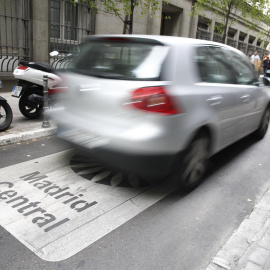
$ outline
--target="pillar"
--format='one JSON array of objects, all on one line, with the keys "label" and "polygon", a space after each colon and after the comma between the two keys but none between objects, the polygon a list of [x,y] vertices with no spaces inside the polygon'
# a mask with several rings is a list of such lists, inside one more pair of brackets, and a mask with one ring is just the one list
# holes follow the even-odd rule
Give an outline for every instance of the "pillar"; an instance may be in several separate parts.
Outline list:
[{"label": "pillar", "polygon": [[35,1],[31,1],[32,5],[32,60],[36,62],[49,62],[49,43],[50,39],[49,32],[50,14],[49,16],[50,8],[50,1],[38,0],[33,0]]}]

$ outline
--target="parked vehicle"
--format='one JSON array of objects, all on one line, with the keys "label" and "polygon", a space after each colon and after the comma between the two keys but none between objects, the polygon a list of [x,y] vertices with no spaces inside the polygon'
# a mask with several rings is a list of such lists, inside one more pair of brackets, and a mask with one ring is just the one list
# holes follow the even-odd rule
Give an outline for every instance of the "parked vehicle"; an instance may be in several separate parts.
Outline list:
[{"label": "parked vehicle", "polygon": [[54,105],[54,94],[59,94],[66,88],[61,85],[61,78],[57,74],[56,70],[51,66],[47,63],[37,63],[25,61],[20,61],[18,67],[14,70],[13,74],[16,79],[18,79],[18,84],[13,88],[12,93],[12,97],[20,98],[19,103],[19,108],[21,113],[26,117],[31,119],[39,117],[43,111],[43,76],[46,75],[50,78],[48,80],[49,94],[50,106]]},{"label": "parked vehicle", "polygon": [[172,175],[178,179],[184,189],[192,189],[201,182],[206,171],[209,158],[224,148],[251,133],[259,140],[265,136],[270,116],[269,97],[265,89],[258,79],[246,56],[238,50],[223,44],[202,40],[176,37],[129,35],[109,36],[91,36],[83,47],[79,56],[74,60],[72,68],[63,76],[69,86],[64,105],[64,110],[51,113],[59,125],[58,136],[72,143],[77,147],[86,150],[88,154],[111,167],[134,173],[149,180]]},{"label": "parked vehicle", "polygon": [[[7,100],[0,96],[0,132],[3,131],[5,131],[11,124],[13,119],[13,115],[12,110],[10,106],[7,102]],[[0,81],[0,89],[4,87],[3,86],[1,80]]]}]

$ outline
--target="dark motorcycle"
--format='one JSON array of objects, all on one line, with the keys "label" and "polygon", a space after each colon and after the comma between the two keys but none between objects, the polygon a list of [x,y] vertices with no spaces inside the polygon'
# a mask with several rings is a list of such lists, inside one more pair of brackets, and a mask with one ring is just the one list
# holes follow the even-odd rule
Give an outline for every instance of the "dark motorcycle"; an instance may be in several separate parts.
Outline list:
[{"label": "dark motorcycle", "polygon": [[[12,122],[13,118],[13,115],[12,110],[10,106],[7,102],[7,100],[0,96],[0,132],[3,131],[5,131],[9,127]],[[3,86],[1,80],[0,83],[0,88],[4,87]]]}]

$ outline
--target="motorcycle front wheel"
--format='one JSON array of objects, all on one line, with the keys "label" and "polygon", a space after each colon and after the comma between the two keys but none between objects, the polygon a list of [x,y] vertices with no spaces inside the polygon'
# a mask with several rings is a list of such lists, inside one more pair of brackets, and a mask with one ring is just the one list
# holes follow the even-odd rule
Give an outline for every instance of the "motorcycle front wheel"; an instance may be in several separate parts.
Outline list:
[{"label": "motorcycle front wheel", "polygon": [[38,104],[34,102],[29,100],[29,96],[33,94],[30,92],[25,92],[21,97],[19,101],[19,107],[20,111],[26,118],[33,119],[39,117],[43,112],[43,104]]},{"label": "motorcycle front wheel", "polygon": [[8,103],[6,101],[2,101],[1,103],[0,101],[0,131],[4,131],[9,127],[12,122],[13,116],[12,110]]}]

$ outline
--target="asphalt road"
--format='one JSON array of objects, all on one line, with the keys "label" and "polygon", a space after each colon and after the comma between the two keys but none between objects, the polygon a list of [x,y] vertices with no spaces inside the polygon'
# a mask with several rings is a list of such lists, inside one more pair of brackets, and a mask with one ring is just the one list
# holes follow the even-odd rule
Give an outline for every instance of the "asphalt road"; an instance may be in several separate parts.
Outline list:
[{"label": "asphalt road", "polygon": [[[205,181],[196,189],[187,195],[178,190],[173,192],[156,202],[152,202],[155,196],[159,198],[159,194],[144,193],[144,204],[150,203],[144,209],[126,219],[127,212],[122,216],[118,216],[121,222],[114,228],[111,223],[98,225],[92,230],[79,230],[78,239],[86,239],[75,242],[75,236],[64,237],[65,243],[63,250],[77,250],[75,254],[63,259],[63,252],[58,256],[50,257],[50,252],[45,259],[37,248],[37,256],[34,251],[39,242],[33,240],[35,232],[19,224],[26,218],[12,221],[13,216],[6,224],[3,220],[14,211],[8,204],[0,201],[0,235],[0,266],[1,270],[73,269],[91,270],[116,269],[145,269],[202,270],[206,268],[211,259],[225,243],[244,218],[249,215],[254,206],[270,185],[270,172],[269,168],[270,160],[269,150],[270,136],[269,131],[264,140],[256,142],[249,137],[237,143],[218,154],[212,159],[209,173]],[[0,147],[0,182],[6,181],[12,183],[14,177],[23,175],[25,182],[27,178],[24,172],[36,166],[44,167],[47,174],[61,172],[62,166],[58,165],[74,157],[69,151],[63,152],[70,147],[60,142],[54,137],[47,138],[4,147]],[[125,187],[125,193],[120,196],[128,196],[137,192],[133,187]],[[92,242],[88,239],[99,234],[105,227],[112,228]],[[76,187],[77,182],[67,174],[65,181]],[[61,186],[62,180],[55,175],[53,178],[56,185]],[[110,189],[106,186],[112,197],[114,192],[122,192],[120,187],[116,189]],[[77,221],[79,226],[80,218],[73,220],[75,228]],[[8,172],[8,178],[3,179],[3,172]],[[36,224],[31,224],[36,231],[40,230]],[[51,253],[58,254],[58,248],[54,248]],[[110,207],[113,202],[107,202],[106,207]],[[86,197],[90,189],[81,195]],[[33,243],[27,240],[31,234]],[[50,158],[54,158],[53,164],[49,163]],[[61,230],[59,225],[59,231],[53,230],[60,234]],[[29,184],[29,190],[34,187]],[[18,193],[24,190],[17,189]]]}]

